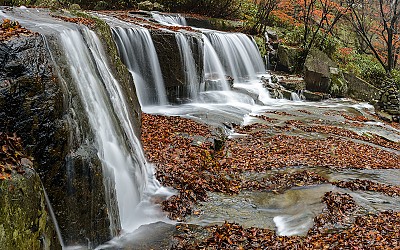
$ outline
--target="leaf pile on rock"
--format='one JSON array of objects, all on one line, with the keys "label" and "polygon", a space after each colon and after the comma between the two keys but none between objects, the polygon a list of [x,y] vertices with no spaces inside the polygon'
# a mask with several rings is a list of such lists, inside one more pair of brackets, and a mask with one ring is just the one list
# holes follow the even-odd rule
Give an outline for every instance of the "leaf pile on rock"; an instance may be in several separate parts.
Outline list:
[{"label": "leaf pile on rock", "polygon": [[3,19],[3,21],[0,26],[0,40],[1,42],[6,41],[14,37],[21,36],[30,36],[35,34],[35,33],[21,26],[18,21],[13,21],[9,19]]},{"label": "leaf pile on rock", "polygon": [[90,27],[94,27],[95,25],[95,21],[91,19],[87,18],[79,17],[69,17],[57,15],[51,15],[54,17],[62,20],[66,22],[74,23],[84,25]]},{"label": "leaf pile on rock", "polygon": [[309,230],[309,234],[323,233],[335,229],[344,228],[349,227],[354,220],[353,214],[358,208],[353,198],[349,194],[334,192],[326,192],[322,200],[327,206],[322,213],[315,218],[313,227]]},{"label": "leaf pile on rock", "polygon": [[[163,185],[173,187],[180,192],[176,195],[162,203],[163,209],[169,213],[170,218],[182,221],[186,215],[192,214],[194,205],[200,201],[205,201],[207,197],[207,192],[220,192],[234,195],[244,189],[282,192],[293,187],[328,183],[327,179],[311,171],[303,171],[295,173],[279,173],[267,179],[247,178],[244,174],[248,172],[260,173],[272,169],[278,169],[290,166],[318,166],[336,168],[399,168],[400,156],[373,146],[355,142],[344,138],[332,136],[321,139],[310,139],[298,136],[279,134],[280,127],[263,124],[253,124],[245,127],[233,126],[238,133],[247,133],[247,137],[228,139],[221,151],[214,151],[214,137],[207,126],[185,118],[159,116],[143,114],[142,121],[142,137],[143,147],[149,160],[157,165],[157,177]],[[316,131],[354,137],[359,136],[354,132],[329,126],[317,125],[314,129]],[[290,120],[290,127],[282,127],[285,131],[294,127],[308,128],[302,121]]]},{"label": "leaf pile on rock", "polygon": [[[275,168],[281,168],[289,166],[318,166],[336,168],[382,169],[395,168],[400,168],[400,155],[393,153],[368,145],[358,143],[341,138],[329,137],[325,139],[310,139],[298,136],[286,135],[277,135],[271,136],[261,130],[256,133],[252,133],[248,136],[243,138],[231,139],[226,142],[226,152],[224,157],[226,158],[226,166],[233,166],[250,171],[255,171],[259,172]],[[257,129],[257,125],[253,128]]]},{"label": "leaf pile on rock", "polygon": [[155,163],[157,167],[157,171],[156,175],[163,185],[172,187],[178,190],[179,194],[162,203],[164,210],[170,212],[170,217],[177,220],[183,220],[184,216],[192,213],[193,204],[198,201],[205,201],[207,191],[230,193],[238,193],[240,188],[240,183],[229,175],[229,173],[224,171],[218,161],[214,159],[213,139],[208,127],[188,119],[177,117],[153,116],[154,115],[143,114],[142,119],[142,139],[144,151],[151,162]]},{"label": "leaf pile on rock", "polygon": [[400,187],[396,186],[392,186],[375,182],[370,180],[362,180],[356,179],[358,180],[347,181],[349,182],[341,181],[333,182],[332,184],[342,188],[346,188],[351,190],[354,191],[358,190],[365,191],[371,191],[383,193],[389,196],[400,196]]},{"label": "leaf pile on rock", "polygon": [[30,158],[25,155],[21,143],[21,139],[15,135],[8,135],[4,133],[0,132],[0,179],[7,179],[11,178],[11,175],[14,171],[21,174],[24,173],[24,167],[32,167],[32,163]]},{"label": "leaf pile on rock", "polygon": [[314,172],[304,170],[299,172],[293,173],[278,173],[265,180],[259,181],[245,181],[245,185],[244,183],[242,187],[250,190],[258,190],[271,191],[275,192],[280,193],[287,190],[297,186],[307,186],[328,183],[327,179]]},{"label": "leaf pile on rock", "polygon": [[376,214],[370,214],[353,218],[351,222],[348,221],[339,228],[337,223],[343,223],[344,218],[351,216],[357,208],[352,198],[345,194],[328,192],[323,199],[327,207],[324,212],[332,217],[325,217],[326,220],[317,217],[314,221],[316,225],[309,232],[307,236],[279,236],[273,231],[268,229],[254,228],[245,228],[236,223],[225,222],[223,225],[207,226],[204,230],[208,231],[208,237],[195,237],[188,227],[179,226],[178,231],[184,227],[184,232],[179,236],[179,240],[174,243],[171,249],[272,249],[383,249],[398,249],[400,245],[400,212],[395,212],[389,211]]},{"label": "leaf pile on rock", "polygon": [[180,30],[184,30],[192,32],[199,32],[194,29],[188,26],[175,26],[165,25],[142,18],[130,15],[129,13],[125,12],[120,12],[116,11],[118,12],[111,14],[115,17],[120,19],[124,21],[130,22],[135,24],[146,28],[152,30],[165,29],[170,30],[175,32]]},{"label": "leaf pile on rock", "polygon": [[[355,132],[346,129],[340,128],[334,126],[320,125],[313,125],[309,126],[295,126],[298,128],[306,132],[322,133],[331,135],[335,135],[363,141],[371,143],[388,148],[397,149],[395,150],[400,150],[400,143],[393,142],[386,139],[380,136],[374,134],[369,136],[364,135],[360,135]],[[290,124],[293,125],[295,124]]]}]

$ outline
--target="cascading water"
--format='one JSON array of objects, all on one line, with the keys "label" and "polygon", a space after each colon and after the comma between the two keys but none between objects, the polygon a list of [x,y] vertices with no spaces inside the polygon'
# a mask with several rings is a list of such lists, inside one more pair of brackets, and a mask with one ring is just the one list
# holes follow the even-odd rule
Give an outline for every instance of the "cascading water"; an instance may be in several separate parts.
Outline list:
[{"label": "cascading water", "polygon": [[190,44],[189,40],[190,38],[179,32],[176,32],[175,34],[182,60],[183,64],[183,68],[185,75],[185,84],[187,85],[190,98],[195,99],[198,95],[199,91],[198,91],[200,84],[200,78],[198,73],[197,73],[195,60],[193,54]]},{"label": "cascading water", "polygon": [[222,90],[226,91],[231,90],[226,80],[226,73],[216,52],[214,48],[208,38],[203,34],[204,46],[204,67],[205,81],[204,85],[201,89],[202,91],[213,90]]},{"label": "cascading water", "polygon": [[112,30],[122,61],[126,65],[133,76],[139,99],[141,106],[158,105],[164,105],[168,103],[163,79],[156,51],[150,34],[148,30],[144,28],[130,28],[114,27]]},{"label": "cascading water", "polygon": [[107,65],[104,64],[105,60],[101,44],[95,33],[84,27],[82,35],[78,30],[65,30],[61,32],[61,39],[74,81],[79,92],[86,111],[89,117],[89,121],[95,133],[96,141],[98,145],[98,155],[102,162],[105,171],[115,182],[121,225],[122,229],[128,232],[137,228],[134,210],[141,200],[147,184],[147,166],[138,140],[133,133],[134,129],[130,120],[125,101],[118,83],[112,75]]},{"label": "cascading water", "polygon": [[221,62],[226,70],[227,74],[233,77],[236,81],[241,82],[245,80],[254,80],[257,78],[257,74],[265,74],[265,69],[264,64],[257,47],[254,41],[246,35],[239,33],[229,33],[204,31],[219,57]]},{"label": "cascading water", "polygon": [[174,25],[183,26],[187,26],[187,23],[185,18],[178,14],[176,15],[169,15],[161,14],[156,12],[152,12],[152,15],[155,20],[160,23],[166,25]]}]

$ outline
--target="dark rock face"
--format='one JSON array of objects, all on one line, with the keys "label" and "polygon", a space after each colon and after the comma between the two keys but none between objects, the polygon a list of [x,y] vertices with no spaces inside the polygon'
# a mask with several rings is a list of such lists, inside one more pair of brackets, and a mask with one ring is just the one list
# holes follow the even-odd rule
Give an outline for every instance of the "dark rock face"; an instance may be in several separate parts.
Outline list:
[{"label": "dark rock face", "polygon": [[270,59],[273,61],[276,61],[276,70],[284,71],[287,72],[291,73],[295,72],[301,52],[299,48],[291,47],[280,44],[279,43],[276,53],[276,59],[274,58]]},{"label": "dark rock face", "polygon": [[[77,121],[76,117],[84,117],[80,103],[73,91],[67,90],[58,77],[52,64],[43,37],[38,36],[15,39],[0,44],[0,131],[9,132],[16,132],[22,139],[27,153],[35,158],[35,168],[39,174],[47,191],[58,221],[66,245],[73,244],[82,244],[87,245],[88,239],[94,246],[110,239],[110,223],[107,212],[102,171],[93,143],[91,132],[87,127],[87,120],[81,118]],[[54,58],[60,58],[55,51]]]},{"label": "dark rock face", "polygon": [[[189,97],[189,92],[185,77],[183,58],[181,56],[177,41],[174,33],[166,31],[152,30],[151,34],[158,57],[169,102],[173,103],[180,102],[178,101]],[[189,38],[193,41],[190,42],[196,65],[196,70],[200,76],[202,76],[203,68],[203,57],[202,40],[194,36]],[[202,79],[198,79],[199,85]]]},{"label": "dark rock face", "polygon": [[16,174],[9,180],[0,180],[0,217],[1,221],[0,230],[0,244],[2,249],[61,249],[61,245],[58,239],[53,223],[46,207],[46,202],[44,193],[39,176],[32,170],[26,169],[24,175]]},{"label": "dark rock face", "polygon": [[348,89],[346,80],[344,78],[342,72],[338,68],[337,64],[332,61],[326,54],[318,50],[314,49],[309,52],[309,53],[306,59],[304,67],[305,67],[305,75],[306,89],[310,91],[326,93],[330,94],[335,97],[343,97],[347,95]]}]

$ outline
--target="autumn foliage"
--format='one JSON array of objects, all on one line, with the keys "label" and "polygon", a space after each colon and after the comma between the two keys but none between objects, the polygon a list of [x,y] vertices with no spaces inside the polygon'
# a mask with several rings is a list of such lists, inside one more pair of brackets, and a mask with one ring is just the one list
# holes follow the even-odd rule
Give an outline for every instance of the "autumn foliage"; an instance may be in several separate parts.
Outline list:
[{"label": "autumn foliage", "polygon": [[33,32],[22,27],[21,26],[18,21],[12,21],[8,19],[3,19],[3,21],[0,26],[0,41],[5,41],[17,36],[30,36],[34,34]]},{"label": "autumn foliage", "polygon": [[24,173],[24,167],[32,167],[32,163],[29,157],[26,156],[22,147],[21,139],[15,135],[8,135],[4,133],[0,132],[0,180],[7,179],[11,178],[11,174],[14,172],[19,173]]}]

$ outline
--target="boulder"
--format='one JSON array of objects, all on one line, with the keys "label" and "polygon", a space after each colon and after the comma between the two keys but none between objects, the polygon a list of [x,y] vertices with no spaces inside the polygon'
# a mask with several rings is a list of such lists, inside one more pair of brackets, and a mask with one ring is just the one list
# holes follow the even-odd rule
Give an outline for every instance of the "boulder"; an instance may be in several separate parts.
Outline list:
[{"label": "boulder", "polygon": [[305,90],[301,93],[304,98],[309,101],[321,101],[330,98],[330,95],[328,94],[316,92],[313,92]]},{"label": "boulder", "polygon": [[57,236],[57,234],[47,206],[44,191],[39,176],[32,169],[26,168],[24,174],[18,174],[14,173],[10,179],[0,180],[0,241],[1,249],[32,249],[36,250],[43,249],[48,250],[53,249],[57,250],[62,248]]},{"label": "boulder", "polygon": [[312,49],[309,53],[306,59],[304,67],[305,69],[305,75],[306,89],[313,92],[320,92],[330,94],[334,97],[343,97],[347,95],[348,89],[347,83],[342,74],[337,64],[330,59],[325,53],[316,49]]},{"label": "boulder", "polygon": [[297,69],[298,61],[300,57],[301,51],[301,49],[294,47],[287,46],[282,44],[279,44],[276,54],[276,62],[277,60],[276,70],[281,70],[286,72],[293,73]]}]

